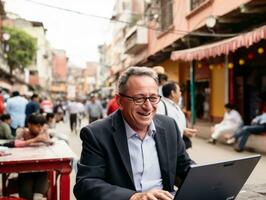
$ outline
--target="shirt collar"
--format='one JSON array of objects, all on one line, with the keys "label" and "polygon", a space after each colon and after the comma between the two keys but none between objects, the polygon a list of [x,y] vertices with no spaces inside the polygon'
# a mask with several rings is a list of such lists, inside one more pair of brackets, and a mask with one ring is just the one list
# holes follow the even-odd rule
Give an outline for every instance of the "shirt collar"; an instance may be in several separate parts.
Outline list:
[{"label": "shirt collar", "polygon": [[174,101],[168,98],[165,98],[165,100],[169,102],[171,104],[175,106],[177,105]]},{"label": "shirt collar", "polygon": [[[125,124],[126,134],[128,139],[136,135],[138,135],[136,131],[134,131],[126,121],[126,119],[125,121],[123,117],[123,120]],[[155,123],[154,125],[153,119],[150,125],[147,134],[148,132],[148,135],[153,137],[156,132]]]}]

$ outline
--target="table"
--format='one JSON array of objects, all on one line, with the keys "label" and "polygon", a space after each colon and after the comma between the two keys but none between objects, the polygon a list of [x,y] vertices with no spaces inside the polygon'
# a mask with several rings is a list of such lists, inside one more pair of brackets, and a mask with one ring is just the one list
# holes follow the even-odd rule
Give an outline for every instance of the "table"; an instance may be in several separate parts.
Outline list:
[{"label": "table", "polygon": [[[0,157],[0,173],[4,174],[5,173],[33,172],[40,171],[47,171],[52,172],[56,171],[60,178],[60,183],[59,187],[60,193],[60,200],[70,200],[70,173],[72,170],[72,161],[76,156],[67,144],[61,140],[57,140],[53,145],[49,146],[32,147],[16,148],[11,148],[8,150],[12,155],[4,156]],[[55,192],[56,190],[56,179],[55,181]],[[56,197],[53,198],[56,199]]]}]

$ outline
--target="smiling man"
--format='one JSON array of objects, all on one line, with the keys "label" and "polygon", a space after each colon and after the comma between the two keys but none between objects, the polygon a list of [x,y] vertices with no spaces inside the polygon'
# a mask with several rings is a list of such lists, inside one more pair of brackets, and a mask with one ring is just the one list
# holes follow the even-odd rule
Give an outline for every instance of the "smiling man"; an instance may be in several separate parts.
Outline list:
[{"label": "smiling man", "polygon": [[82,129],[80,136],[83,142],[83,146],[74,190],[74,194],[78,200],[108,200],[112,199],[119,200],[168,200],[173,199],[174,186],[177,176],[181,179],[185,177],[187,171],[192,162],[185,150],[184,144],[181,138],[176,124],[173,119],[162,115],[156,115],[156,109],[161,97],[158,94],[158,85],[157,74],[149,68],[143,67],[130,67],[119,77],[116,98],[119,105],[119,110],[106,118],[95,122]]}]

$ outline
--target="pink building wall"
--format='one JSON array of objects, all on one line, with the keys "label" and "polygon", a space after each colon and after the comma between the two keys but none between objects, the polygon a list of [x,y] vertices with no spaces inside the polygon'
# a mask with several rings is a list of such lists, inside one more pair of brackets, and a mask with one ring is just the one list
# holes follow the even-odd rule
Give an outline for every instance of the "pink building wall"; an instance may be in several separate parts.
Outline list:
[{"label": "pink building wall", "polygon": [[187,33],[183,33],[177,30],[189,32],[199,28],[204,25],[207,17],[211,15],[216,16],[220,16],[225,14],[237,8],[241,5],[253,1],[251,0],[231,0],[230,3],[225,0],[207,0],[205,5],[199,7],[192,11],[190,11],[190,4],[189,6],[190,1],[186,0],[173,0],[173,11],[174,9],[173,18],[173,25],[168,31],[162,32],[157,31],[149,28],[148,35],[148,56],[152,55],[171,44],[178,39],[183,37]]},{"label": "pink building wall", "polygon": [[52,65],[53,76],[57,77],[55,78],[60,78],[62,80],[66,80],[68,71],[67,66],[67,57],[65,55],[59,54],[55,54],[53,58]]}]

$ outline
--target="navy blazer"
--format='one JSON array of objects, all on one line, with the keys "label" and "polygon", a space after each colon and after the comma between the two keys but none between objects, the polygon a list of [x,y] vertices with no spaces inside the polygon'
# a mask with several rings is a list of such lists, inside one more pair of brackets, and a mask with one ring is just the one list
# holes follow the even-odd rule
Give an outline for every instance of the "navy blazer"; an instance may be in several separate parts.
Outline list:
[{"label": "navy blazer", "polygon": [[[83,128],[80,135],[82,142],[82,151],[80,161],[78,164],[78,170],[76,179],[76,183],[74,187],[74,194],[78,200],[108,200],[112,199],[117,200],[127,200],[136,192],[133,177],[128,147],[126,132],[121,112],[120,109],[106,118],[95,122]],[[173,119],[163,115],[155,115],[154,122],[156,130],[155,139],[162,177],[163,189],[171,192],[173,189],[176,177],[184,178],[189,167],[193,162],[189,157],[185,149],[184,143],[180,136],[178,128]]]}]

